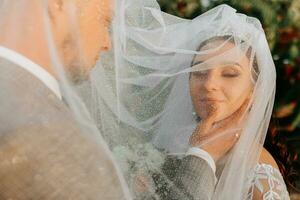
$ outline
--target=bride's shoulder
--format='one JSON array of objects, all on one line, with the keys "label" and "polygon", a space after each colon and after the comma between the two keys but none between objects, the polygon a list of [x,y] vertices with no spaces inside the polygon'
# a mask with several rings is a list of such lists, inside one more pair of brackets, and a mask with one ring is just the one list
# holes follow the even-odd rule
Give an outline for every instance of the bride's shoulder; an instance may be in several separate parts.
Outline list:
[{"label": "bride's shoulder", "polygon": [[260,153],[259,163],[261,164],[265,164],[270,165],[274,168],[279,169],[279,168],[276,162],[271,154],[264,148],[263,147],[261,154]]},{"label": "bride's shoulder", "polygon": [[254,168],[249,175],[249,178],[247,184],[247,189],[248,193],[247,194],[248,200],[255,200],[276,199],[289,200],[289,194],[286,187],[284,180],[278,168],[278,166],[272,155],[264,148],[263,149],[260,155],[259,162]]}]

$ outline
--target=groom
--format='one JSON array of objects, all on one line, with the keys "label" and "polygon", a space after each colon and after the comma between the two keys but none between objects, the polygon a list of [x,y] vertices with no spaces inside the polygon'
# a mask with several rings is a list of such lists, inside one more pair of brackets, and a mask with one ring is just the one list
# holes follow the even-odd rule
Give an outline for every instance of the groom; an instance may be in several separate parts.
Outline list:
[{"label": "groom", "polygon": [[[110,42],[108,28],[111,12],[111,5],[109,0],[50,0],[46,1],[38,0],[19,0],[15,1],[4,1],[0,7],[0,138],[0,200],[12,199],[17,200],[65,200],[70,199],[74,200],[125,199],[126,195],[121,185],[115,166],[103,147],[93,139],[93,135],[83,129],[76,120],[72,111],[63,102],[59,84],[57,70],[54,69],[47,40],[49,36],[53,35],[57,53],[64,66],[64,70],[69,79],[76,83],[85,79],[92,66],[94,66],[100,52],[110,49]],[[48,34],[44,17],[48,15],[52,33]],[[80,40],[80,49],[78,44]]]},{"label": "groom", "polygon": [[[75,83],[84,80],[98,58],[99,53],[110,49],[110,40],[108,30],[111,12],[111,0],[75,0],[71,1],[63,0],[49,0],[46,14],[41,0],[20,0],[16,1],[6,1],[1,5],[0,28],[0,136],[0,178],[0,199],[47,199],[61,200],[70,199],[82,200],[89,199],[93,200],[106,199],[124,199],[125,195],[114,166],[111,160],[97,143],[85,134],[75,119],[74,114],[63,102],[59,84],[57,71],[53,68],[47,43],[47,37],[44,18],[45,14],[49,17],[57,53],[64,66],[64,71],[67,77]],[[210,199],[215,186],[214,162],[220,154],[224,154],[225,150],[220,144],[218,152],[214,147],[208,147],[204,150],[199,148],[195,144],[195,148],[191,148],[184,159],[175,178],[176,188],[168,194],[168,199]],[[72,9],[76,10],[74,18],[78,24],[75,36],[74,28],[68,12]],[[81,42],[80,50],[77,45],[79,40]]]}]

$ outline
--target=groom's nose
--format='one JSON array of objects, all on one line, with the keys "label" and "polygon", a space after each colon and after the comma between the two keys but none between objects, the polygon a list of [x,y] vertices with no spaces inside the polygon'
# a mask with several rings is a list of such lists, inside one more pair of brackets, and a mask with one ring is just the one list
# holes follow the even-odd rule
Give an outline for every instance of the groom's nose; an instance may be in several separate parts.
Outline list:
[{"label": "groom's nose", "polygon": [[101,49],[101,51],[108,51],[110,50],[112,45],[111,43],[111,39],[109,31],[108,30],[104,32],[103,37],[103,43]]}]

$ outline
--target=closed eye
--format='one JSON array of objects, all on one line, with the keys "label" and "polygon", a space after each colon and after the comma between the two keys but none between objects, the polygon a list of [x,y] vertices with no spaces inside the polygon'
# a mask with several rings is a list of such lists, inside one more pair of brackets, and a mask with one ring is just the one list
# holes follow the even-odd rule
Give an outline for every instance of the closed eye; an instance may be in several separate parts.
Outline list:
[{"label": "closed eye", "polygon": [[229,67],[231,68],[226,68],[222,71],[222,75],[223,77],[227,77],[230,78],[239,76],[240,74],[239,70],[238,70],[234,68]]},{"label": "closed eye", "polygon": [[223,74],[222,76],[224,77],[231,78],[237,77],[241,74]]}]

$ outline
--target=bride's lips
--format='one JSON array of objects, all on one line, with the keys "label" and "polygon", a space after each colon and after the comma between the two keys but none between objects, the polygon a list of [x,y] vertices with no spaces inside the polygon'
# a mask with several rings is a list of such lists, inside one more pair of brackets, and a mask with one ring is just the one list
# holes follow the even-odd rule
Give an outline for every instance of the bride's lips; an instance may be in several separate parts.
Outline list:
[{"label": "bride's lips", "polygon": [[223,102],[223,100],[221,100],[214,98],[201,98],[200,101],[203,102]]}]

